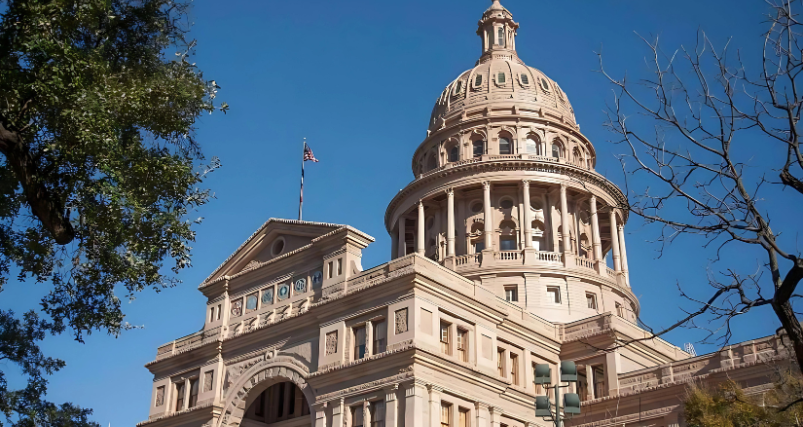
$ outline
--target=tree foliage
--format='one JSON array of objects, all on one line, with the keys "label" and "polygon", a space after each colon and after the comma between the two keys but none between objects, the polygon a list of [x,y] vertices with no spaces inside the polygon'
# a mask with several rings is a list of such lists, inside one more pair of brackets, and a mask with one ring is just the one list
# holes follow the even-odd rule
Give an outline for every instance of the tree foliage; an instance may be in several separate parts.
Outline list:
[{"label": "tree foliage", "polygon": [[787,372],[775,383],[773,389],[759,395],[748,396],[737,382],[729,380],[717,385],[713,390],[696,384],[691,385],[684,400],[684,420],[689,427],[778,427],[803,426],[803,404],[790,402],[790,396],[798,396],[803,389],[803,382],[799,376]]},{"label": "tree foliage", "polygon": [[40,282],[51,289],[41,302],[42,320],[33,311],[16,320],[12,311],[0,311],[0,357],[19,365],[30,381],[26,390],[7,391],[4,378],[0,384],[0,408],[15,425],[86,425],[87,411],[67,404],[59,407],[40,400],[46,391],[46,375],[63,367],[64,362],[41,355],[36,344],[49,333],[71,332],[79,342],[94,330],[117,334],[126,327],[120,301],[148,288],[158,290],[179,283],[176,274],[190,263],[190,245],[195,236],[189,214],[212,197],[209,191],[200,187],[207,173],[220,166],[216,158],[204,167],[200,146],[194,138],[195,124],[200,114],[229,108],[225,103],[216,106],[217,83],[206,80],[191,59],[195,42],[187,39],[189,2],[167,0],[0,0],[0,87],[0,291],[13,273],[28,287]]},{"label": "tree foliage", "polygon": [[[792,303],[801,296],[794,293],[803,277],[803,259],[794,237],[802,231],[798,220],[781,229],[772,220],[785,215],[798,215],[803,195],[803,163],[801,117],[803,113],[803,23],[796,11],[803,10],[803,0],[768,0],[767,29],[762,39],[763,47],[753,52],[733,52],[727,44],[720,49],[701,31],[696,46],[665,53],[656,40],[644,40],[648,50],[649,77],[639,80],[613,78],[601,65],[601,71],[615,87],[616,98],[609,111],[607,125],[624,149],[620,159],[627,180],[629,204],[624,207],[650,224],[659,224],[661,249],[679,236],[696,236],[703,239],[703,247],[711,249],[712,259],[726,266],[719,274],[710,274],[707,281],[713,290],[704,298],[695,297],[680,293],[698,305],[675,324],[654,333],[660,335],[681,326],[702,327],[693,320],[704,315],[716,326],[706,330],[722,344],[731,338],[730,320],[761,306],[771,306],[789,339],[799,368],[803,370],[803,331]],[[743,254],[755,254],[757,268],[732,262],[721,256],[723,249],[735,245]]]}]

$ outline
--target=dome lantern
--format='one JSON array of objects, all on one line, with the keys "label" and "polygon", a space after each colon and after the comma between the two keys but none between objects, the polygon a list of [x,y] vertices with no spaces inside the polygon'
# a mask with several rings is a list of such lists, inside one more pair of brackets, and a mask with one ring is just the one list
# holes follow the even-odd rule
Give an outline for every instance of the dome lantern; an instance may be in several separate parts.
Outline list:
[{"label": "dome lantern", "polygon": [[493,0],[492,4],[483,14],[478,24],[477,34],[482,38],[482,55],[478,63],[482,63],[495,57],[509,59],[517,56],[515,49],[515,37],[519,24],[514,21],[511,13],[500,4],[499,0]]}]

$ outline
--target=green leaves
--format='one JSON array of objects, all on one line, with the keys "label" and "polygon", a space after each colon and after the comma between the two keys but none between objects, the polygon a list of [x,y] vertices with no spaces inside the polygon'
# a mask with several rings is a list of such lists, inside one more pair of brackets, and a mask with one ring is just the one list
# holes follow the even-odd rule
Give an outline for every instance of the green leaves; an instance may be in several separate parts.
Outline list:
[{"label": "green leaves", "polygon": [[[117,335],[127,328],[118,295],[129,299],[146,288],[157,290],[178,284],[177,272],[191,264],[191,244],[195,238],[191,213],[213,196],[202,185],[209,173],[221,165],[215,157],[207,166],[194,136],[195,121],[203,112],[228,111],[228,104],[214,105],[220,87],[215,80],[207,81],[191,58],[196,43],[186,39],[188,2],[164,0],[9,0],[0,22],[0,166],[0,291],[13,265],[21,278],[49,284],[52,288],[41,304],[42,312],[50,318],[46,329],[57,334],[68,329],[80,341],[95,330]],[[82,417],[78,408],[40,406],[35,418],[67,413]],[[36,375],[29,376],[43,394],[46,382]]]}]

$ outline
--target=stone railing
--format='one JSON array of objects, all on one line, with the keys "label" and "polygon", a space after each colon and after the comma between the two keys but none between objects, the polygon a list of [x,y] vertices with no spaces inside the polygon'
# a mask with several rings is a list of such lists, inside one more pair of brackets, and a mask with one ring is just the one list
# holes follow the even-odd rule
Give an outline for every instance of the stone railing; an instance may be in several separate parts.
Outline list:
[{"label": "stone railing", "polygon": [[719,351],[663,365],[625,373],[619,375],[619,394],[631,394],[647,388],[669,383],[688,382],[699,376],[714,372],[746,366],[751,364],[781,359],[788,356],[788,352],[777,335],[770,336],[725,347]]},{"label": "stone railing", "polygon": [[606,273],[608,277],[614,280],[616,279],[616,274],[615,270],[611,269],[611,268],[606,266]]},{"label": "stone railing", "polygon": [[579,256],[575,258],[575,262],[577,266],[585,268],[594,269],[594,261],[588,259],[583,257]]},{"label": "stone railing", "polygon": [[561,253],[557,252],[548,252],[543,251],[539,252],[536,252],[536,259],[541,262],[554,263],[563,263],[563,258]]},{"label": "stone railing", "polygon": [[530,160],[542,162],[567,164],[573,166],[583,169],[589,169],[587,165],[576,161],[564,158],[558,158],[532,154],[523,153],[519,154],[505,154],[489,155],[487,154],[480,156],[448,163],[417,175],[417,179],[425,178],[438,173],[447,169],[480,162],[485,161],[514,160]]},{"label": "stone railing", "polygon": [[457,266],[472,266],[481,264],[482,254],[480,253],[474,253],[476,254],[471,254],[456,256],[455,261]]},{"label": "stone railing", "polygon": [[156,360],[159,360],[173,356],[219,339],[221,327],[217,327],[197,332],[178,339],[158,347],[157,352]]},{"label": "stone railing", "polygon": [[515,250],[508,250],[506,251],[500,251],[494,252],[494,259],[498,261],[519,261],[522,256],[521,251]]}]

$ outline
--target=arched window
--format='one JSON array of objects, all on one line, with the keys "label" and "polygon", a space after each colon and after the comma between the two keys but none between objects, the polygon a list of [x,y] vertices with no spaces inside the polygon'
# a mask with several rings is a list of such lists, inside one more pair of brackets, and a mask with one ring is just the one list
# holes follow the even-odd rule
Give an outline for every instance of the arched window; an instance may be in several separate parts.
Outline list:
[{"label": "arched window", "polygon": [[458,81],[456,87],[455,92],[453,93],[457,94],[461,92],[462,90],[462,81]]},{"label": "arched window", "polygon": [[434,154],[430,154],[427,161],[427,171],[432,170],[437,168],[437,160]]},{"label": "arched window", "polygon": [[552,157],[555,158],[559,158],[563,157],[562,152],[562,146],[560,142],[556,139],[554,141],[553,139],[552,150]]},{"label": "arched window", "polygon": [[575,147],[573,151],[574,162],[579,166],[583,166],[585,162],[580,150],[576,147]]},{"label": "arched window", "polygon": [[528,75],[527,75],[523,73],[520,75],[521,81],[521,82],[524,86],[528,86],[530,84]]},{"label": "arched window", "polygon": [[531,154],[542,155],[541,151],[541,147],[540,140],[537,136],[533,135],[527,138],[525,142],[525,146],[526,152]]},{"label": "arched window", "polygon": [[505,30],[502,26],[497,29],[497,45],[504,46],[505,44]]},{"label": "arched window", "polygon": [[479,75],[476,75],[474,85],[476,87],[478,87],[482,85],[483,79],[481,74],[477,74]]},{"label": "arched window", "polygon": [[453,144],[448,150],[448,161],[451,162],[455,162],[459,160],[459,149],[458,144]]},{"label": "arched window", "polygon": [[485,142],[482,140],[478,140],[473,142],[473,157],[479,157],[483,155],[484,153],[484,146]]},{"label": "arched window", "polygon": [[499,153],[502,154],[512,154],[512,147],[511,143],[509,139],[505,137],[500,137],[499,140]]},{"label": "arched window", "polygon": [[506,82],[506,76],[504,72],[499,72],[497,76],[497,83],[501,85],[504,85]]},{"label": "arched window", "polygon": [[261,423],[270,424],[299,417],[310,415],[310,409],[306,397],[298,386],[291,382],[281,382],[271,386],[256,397],[254,401],[245,413],[245,419],[257,421]]}]

